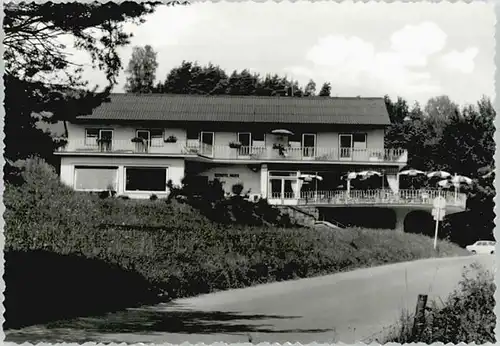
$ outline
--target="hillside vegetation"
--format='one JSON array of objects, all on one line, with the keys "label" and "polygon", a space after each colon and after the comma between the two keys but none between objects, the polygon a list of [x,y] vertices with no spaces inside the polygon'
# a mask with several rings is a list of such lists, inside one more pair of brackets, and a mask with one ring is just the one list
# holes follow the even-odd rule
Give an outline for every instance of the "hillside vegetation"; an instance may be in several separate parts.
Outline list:
[{"label": "hillside vegetation", "polygon": [[[76,268],[65,264],[68,258],[80,257],[90,261],[100,261],[113,268],[113,272],[118,269],[143,278],[144,282],[134,277],[137,294],[127,300],[117,301],[110,308],[115,309],[154,300],[159,296],[167,299],[253,285],[261,283],[320,275],[380,264],[430,257],[434,255],[431,238],[413,234],[396,233],[392,230],[347,229],[337,230],[255,225],[227,224],[213,222],[187,204],[159,199],[138,201],[113,198],[102,199],[95,195],[75,192],[60,183],[58,178],[50,166],[39,160],[27,160],[22,166],[21,184],[7,185],[4,197],[6,208],[6,277],[8,290],[6,294],[7,325],[22,325],[30,312],[43,310],[50,307],[51,299],[66,300],[70,307],[78,294],[89,296],[74,285],[66,297],[52,294],[51,286],[58,285],[60,293],[67,277],[72,277]],[[106,299],[93,299],[85,305],[85,310],[66,311],[63,316],[100,312]],[[38,299],[26,288],[39,289],[31,284],[30,277],[43,277],[44,270],[52,279],[43,281],[45,299]],[[438,256],[463,255],[466,251],[449,242],[440,241]],[[71,260],[78,264],[78,275],[98,286],[103,275],[92,278],[94,263],[86,271],[85,263]],[[22,274],[13,261],[44,263],[49,256],[51,265],[33,267],[25,266]],[[126,278],[122,274],[115,290],[123,290]],[[92,310],[92,300],[102,302],[97,310]],[[54,253],[60,257],[61,265],[55,265]],[[110,297],[118,292],[106,289]],[[25,287],[18,293],[15,287]]]},{"label": "hillside vegetation", "polygon": [[412,330],[413,316],[406,312],[402,313],[399,323],[391,328],[380,343],[393,342],[402,344],[416,342],[430,344],[441,342],[446,344],[471,343],[481,344],[490,343],[495,343],[496,339],[494,330],[496,325],[495,306],[495,300],[494,295],[496,288],[494,281],[493,273],[474,263],[470,268],[465,269],[458,288],[443,302],[432,301],[425,314],[425,323],[420,333],[416,333]]}]

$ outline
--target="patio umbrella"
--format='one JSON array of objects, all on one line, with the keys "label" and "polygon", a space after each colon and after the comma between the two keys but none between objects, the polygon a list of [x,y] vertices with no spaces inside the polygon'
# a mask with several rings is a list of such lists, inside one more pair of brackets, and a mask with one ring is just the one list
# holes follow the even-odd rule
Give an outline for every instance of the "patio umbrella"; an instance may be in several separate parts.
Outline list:
[{"label": "patio umbrella", "polygon": [[458,185],[462,183],[465,183],[469,185],[472,184],[472,179],[468,177],[459,175],[455,175],[451,178],[451,182],[455,184],[456,185]]},{"label": "patio umbrella", "polygon": [[449,178],[451,175],[450,173],[443,171],[434,171],[427,174],[427,176],[428,178],[432,178],[437,177],[443,179]]},{"label": "patio umbrella", "polygon": [[[413,177],[415,177],[419,175],[423,175],[427,174],[423,171],[415,169],[406,169],[408,170],[404,170],[398,173],[398,182],[399,180],[399,176],[402,175]],[[413,182],[411,182],[411,187],[414,188]]]},{"label": "patio umbrella", "polygon": [[447,188],[451,187],[451,182],[449,180],[443,179],[445,180],[441,180],[437,183],[440,187]]},{"label": "patio umbrella", "polygon": [[347,180],[351,180],[356,178],[358,174],[355,172],[351,172],[346,175]]},{"label": "patio umbrella", "polygon": [[317,198],[317,183],[318,181],[322,181],[323,179],[321,176],[312,174],[301,174],[299,177],[299,179],[306,181],[312,181],[314,178],[315,182],[315,195]]},{"label": "patio umbrella", "polygon": [[[355,179],[357,178],[358,174],[357,172],[350,172],[344,177],[346,177],[347,183],[347,193],[348,197],[350,193],[350,180]],[[343,176],[342,178],[344,178]]]},{"label": "patio umbrella", "polygon": [[381,176],[383,175],[379,172],[375,171],[371,171],[367,170],[369,171],[363,171],[356,174],[364,178],[368,178],[374,175]]},{"label": "patio umbrella", "polygon": [[415,169],[409,169],[407,170],[406,170],[399,172],[399,175],[418,176],[417,175],[425,174],[425,172]]},{"label": "patio umbrella", "polygon": [[307,174],[303,174],[299,176],[299,180],[300,179],[307,181],[311,181],[312,179],[316,179],[320,181],[324,180],[323,179],[322,177],[318,175]]},{"label": "patio umbrella", "polygon": [[284,135],[293,135],[294,133],[288,130],[284,129],[276,129],[270,132],[273,134]]},{"label": "patio umbrella", "polygon": [[[373,176],[377,176],[381,177],[384,175],[381,173],[376,171],[368,170],[367,171],[363,171],[358,173],[358,176],[362,177],[363,181],[365,179],[367,179]],[[384,182],[382,178],[382,189],[384,189],[383,182]]]},{"label": "patio umbrella", "polygon": [[464,176],[455,174],[451,179],[451,184],[452,182],[455,188],[455,201],[457,198],[458,194],[458,190],[460,186],[461,183],[465,183],[466,184],[471,185],[473,181],[472,180],[471,178]]}]

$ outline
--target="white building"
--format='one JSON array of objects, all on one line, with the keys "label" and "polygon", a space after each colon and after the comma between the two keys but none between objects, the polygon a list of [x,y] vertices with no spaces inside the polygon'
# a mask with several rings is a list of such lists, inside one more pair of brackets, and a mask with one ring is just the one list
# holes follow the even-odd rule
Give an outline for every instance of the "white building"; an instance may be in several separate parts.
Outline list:
[{"label": "white building", "polygon": [[[113,94],[110,102],[103,104],[88,115],[68,124],[68,143],[56,153],[61,156],[61,181],[77,190],[86,191],[100,191],[110,189],[132,198],[149,198],[153,193],[159,197],[168,195],[167,180],[178,186],[186,175],[202,180],[219,179],[228,193],[235,183],[241,183],[253,195],[268,199],[271,204],[301,205],[306,204],[325,207],[342,206],[384,206],[396,210],[399,225],[410,209],[421,208],[430,210],[433,196],[440,192],[399,190],[398,171],[407,164],[407,153],[404,149],[384,149],[384,132],[390,122],[383,98],[275,97],[174,95],[164,94],[135,95],[131,94]],[[345,179],[346,174],[369,170],[381,172],[387,185],[375,190],[356,190],[338,187]],[[451,213],[465,209],[465,196],[447,196]]]}]

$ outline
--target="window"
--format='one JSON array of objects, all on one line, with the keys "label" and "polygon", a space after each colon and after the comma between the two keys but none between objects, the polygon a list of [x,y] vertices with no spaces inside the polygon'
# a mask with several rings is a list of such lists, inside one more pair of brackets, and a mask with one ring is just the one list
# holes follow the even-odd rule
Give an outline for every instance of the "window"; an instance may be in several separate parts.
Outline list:
[{"label": "window", "polygon": [[200,132],[198,130],[188,129],[186,134],[187,138],[187,140],[199,140],[200,134]]},{"label": "window", "polygon": [[212,132],[201,132],[201,143],[202,147],[201,148],[201,152],[203,155],[212,156],[213,154],[214,137],[214,133]]},{"label": "window", "polygon": [[289,136],[289,141],[292,142],[301,142],[302,138],[301,134],[297,133],[293,133],[295,134]]},{"label": "window", "polygon": [[77,190],[84,190],[93,191],[97,190],[101,191],[111,189],[117,191],[117,167],[75,167],[75,173],[74,188]]},{"label": "window", "polygon": [[136,131],[136,136],[143,139],[147,145],[148,146],[155,147],[159,147],[163,146],[163,132],[165,132],[161,129],[154,129],[142,130],[142,129]]},{"label": "window", "polygon": [[244,147],[250,147],[252,142],[252,137],[251,133],[247,133],[249,132],[245,133],[238,133],[238,142]]},{"label": "window", "polygon": [[264,132],[255,132],[257,133],[252,133],[253,141],[265,141],[265,136]]},{"label": "window", "polygon": [[357,134],[353,134],[353,148],[356,149],[366,149],[367,147],[367,141],[366,134],[362,133],[355,133]]},{"label": "window", "polygon": [[238,150],[238,155],[245,156],[247,156],[251,154],[252,140],[252,134],[248,132],[244,133],[238,133],[238,141],[241,145],[241,146]]},{"label": "window", "polygon": [[101,143],[108,143],[107,147],[108,145],[110,148],[113,136],[113,130],[109,129],[104,129],[94,128],[92,129],[86,129],[85,132],[85,145],[90,146],[99,146],[103,144]]},{"label": "window", "polygon": [[159,167],[126,167],[126,182],[125,191],[150,191],[155,192],[166,191],[167,175],[167,169]]},{"label": "window", "polygon": [[304,134],[303,133],[302,138],[303,156],[307,157],[311,157],[315,156],[316,138],[316,134]]},{"label": "window", "polygon": [[112,146],[113,130],[107,129],[100,129],[96,128],[92,129],[85,129],[85,135],[84,146],[90,146],[99,151],[103,152],[112,150]]}]

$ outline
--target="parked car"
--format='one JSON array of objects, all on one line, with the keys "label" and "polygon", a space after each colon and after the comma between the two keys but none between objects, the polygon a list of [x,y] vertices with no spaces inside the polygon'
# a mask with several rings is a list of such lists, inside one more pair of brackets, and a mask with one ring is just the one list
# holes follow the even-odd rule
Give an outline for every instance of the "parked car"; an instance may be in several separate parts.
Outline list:
[{"label": "parked car", "polygon": [[496,242],[494,241],[484,241],[480,240],[482,241],[476,241],[474,244],[466,246],[466,249],[472,253],[473,254],[494,254]]}]

